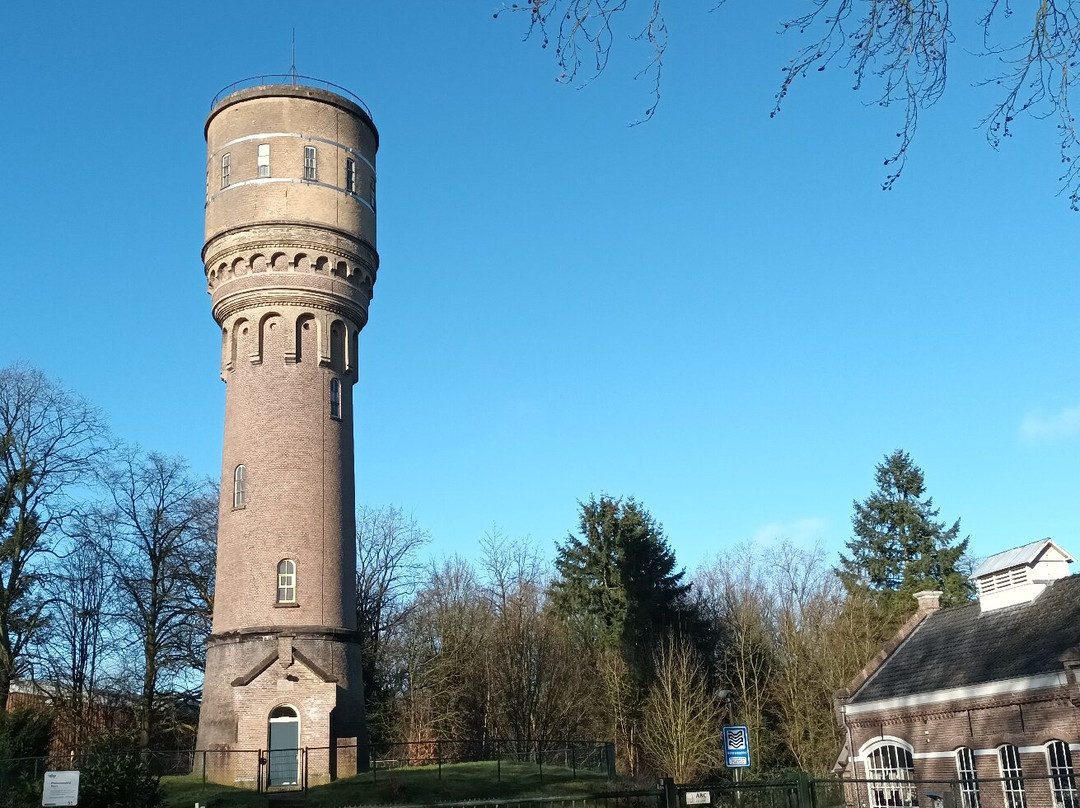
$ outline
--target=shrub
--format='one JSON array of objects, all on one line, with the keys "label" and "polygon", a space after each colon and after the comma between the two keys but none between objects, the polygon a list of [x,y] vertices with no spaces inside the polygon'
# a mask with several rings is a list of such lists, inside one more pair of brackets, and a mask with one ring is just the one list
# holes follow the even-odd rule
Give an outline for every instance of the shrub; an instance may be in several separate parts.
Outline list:
[{"label": "shrub", "polygon": [[52,716],[49,712],[34,710],[18,710],[8,713],[0,712],[0,783],[4,783],[4,787],[0,792],[0,808],[13,808],[40,803],[43,775],[46,767],[43,760],[48,753]]},{"label": "shrub", "polygon": [[160,804],[162,799],[159,778],[151,774],[147,762],[135,740],[126,736],[104,736],[91,743],[81,761],[80,774],[79,808],[154,808]]}]

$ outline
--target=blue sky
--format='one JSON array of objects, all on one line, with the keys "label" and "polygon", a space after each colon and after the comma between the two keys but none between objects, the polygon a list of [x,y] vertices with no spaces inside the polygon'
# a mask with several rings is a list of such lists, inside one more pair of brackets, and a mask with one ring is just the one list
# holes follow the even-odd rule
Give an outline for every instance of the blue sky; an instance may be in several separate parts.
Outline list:
[{"label": "blue sky", "polygon": [[879,191],[901,110],[879,108],[838,69],[807,77],[774,120],[769,115],[784,63],[800,40],[777,35],[778,22],[801,2],[668,3],[670,37],[660,110],[648,125],[628,127],[650,103],[648,85],[632,78],[647,55],[620,30],[609,72],[583,89],[560,86],[552,53],[521,41],[526,21],[521,15],[491,16],[499,0],[422,2],[10,4],[0,31],[0,144],[10,163],[0,198],[0,234],[5,245],[0,362],[29,361],[100,404],[120,437],[185,457],[199,473],[219,474],[224,387],[218,378],[218,343],[200,262],[205,154],[201,125],[218,89],[250,75],[287,71],[295,25],[298,71],[346,86],[368,102],[378,127],[380,273],[362,346],[356,434],[358,503],[403,506],[432,534],[434,552],[476,555],[479,538],[494,526],[550,549],[575,525],[577,501],[595,493],[636,496],[662,522],[680,563],[690,567],[745,540],[782,536],[839,550],[850,535],[851,502],[871,493],[875,463],[898,447],[923,467],[943,519],[959,518],[980,557],[1047,535],[1080,553],[1080,285],[1074,261],[1080,218],[1057,193],[1059,168],[1052,122],[1024,122],[1000,154],[989,149],[977,124],[992,102],[991,89],[971,86],[994,66],[971,55],[978,43],[971,20],[958,18],[946,98],[924,116],[905,176],[892,192]]}]

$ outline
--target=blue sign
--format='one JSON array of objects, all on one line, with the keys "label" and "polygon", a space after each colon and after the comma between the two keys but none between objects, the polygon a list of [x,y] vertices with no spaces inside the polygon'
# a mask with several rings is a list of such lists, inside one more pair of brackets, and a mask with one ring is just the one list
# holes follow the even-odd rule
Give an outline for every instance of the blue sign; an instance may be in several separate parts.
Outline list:
[{"label": "blue sign", "polygon": [[750,767],[750,749],[748,729],[746,726],[723,726],[723,740],[725,755],[725,764],[727,768],[745,768]]}]

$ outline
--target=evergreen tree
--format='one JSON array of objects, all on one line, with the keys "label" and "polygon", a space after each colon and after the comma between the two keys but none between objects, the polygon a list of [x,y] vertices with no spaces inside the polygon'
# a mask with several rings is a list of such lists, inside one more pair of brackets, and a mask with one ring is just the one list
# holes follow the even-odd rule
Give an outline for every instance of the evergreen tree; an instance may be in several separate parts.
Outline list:
[{"label": "evergreen tree", "polygon": [[867,591],[875,595],[892,627],[917,606],[911,595],[921,590],[935,589],[943,592],[942,602],[945,606],[970,601],[972,586],[962,560],[968,546],[968,537],[960,539],[960,519],[947,528],[945,522],[936,520],[940,510],[934,507],[932,498],[925,495],[924,474],[905,451],[897,450],[876,467],[876,490],[862,502],[854,502],[853,528],[854,536],[847,544],[850,556],[841,555],[839,574],[848,592]]},{"label": "evergreen tree", "polygon": [[621,651],[635,668],[651,657],[653,649],[669,631],[689,628],[688,622],[697,622],[696,611],[687,600],[691,585],[682,582],[684,572],[676,569],[675,557],[664,536],[662,526],[633,498],[624,500],[605,495],[581,504],[578,535],[571,534],[558,549],[556,561],[557,577],[552,587],[553,601],[558,612],[576,626],[584,638],[601,648]]}]

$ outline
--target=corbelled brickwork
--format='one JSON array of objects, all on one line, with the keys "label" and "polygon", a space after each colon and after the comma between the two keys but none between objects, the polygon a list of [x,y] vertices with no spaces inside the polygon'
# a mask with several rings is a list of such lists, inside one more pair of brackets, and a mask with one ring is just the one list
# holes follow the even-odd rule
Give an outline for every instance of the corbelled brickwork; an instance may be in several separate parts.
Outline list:
[{"label": "corbelled brickwork", "polygon": [[[222,330],[221,375],[227,385],[213,632],[209,640],[198,744],[200,750],[271,750],[270,720],[289,722],[298,747],[327,748],[306,758],[312,781],[341,774],[334,749],[365,740],[362,679],[355,609],[355,551],[353,447],[353,386],[356,380],[358,335],[366,322],[378,265],[375,243],[375,155],[379,137],[366,111],[344,97],[319,89],[294,84],[257,86],[228,95],[213,108],[205,128],[208,147],[205,268],[213,315]],[[251,778],[251,765],[236,768],[228,755],[217,755],[207,774],[223,782]]]}]

